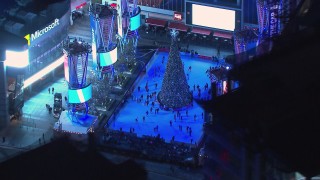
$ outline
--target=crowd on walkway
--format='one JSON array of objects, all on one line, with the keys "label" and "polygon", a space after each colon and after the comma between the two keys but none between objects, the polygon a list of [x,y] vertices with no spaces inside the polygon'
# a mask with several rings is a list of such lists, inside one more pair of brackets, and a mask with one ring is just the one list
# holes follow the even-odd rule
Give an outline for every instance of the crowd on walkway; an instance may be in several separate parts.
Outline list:
[{"label": "crowd on walkway", "polygon": [[[197,151],[198,153],[197,147],[190,144],[180,143],[173,141],[167,144],[164,139],[159,135],[155,137],[149,136],[137,137],[136,133],[130,133],[122,131],[123,130],[117,131],[108,129],[102,136],[102,145],[107,147],[125,151],[131,153],[131,155],[142,156],[153,160],[157,160],[163,162],[173,163],[183,165],[191,165],[195,163],[194,159],[197,155]],[[190,162],[190,158],[194,160]]]}]

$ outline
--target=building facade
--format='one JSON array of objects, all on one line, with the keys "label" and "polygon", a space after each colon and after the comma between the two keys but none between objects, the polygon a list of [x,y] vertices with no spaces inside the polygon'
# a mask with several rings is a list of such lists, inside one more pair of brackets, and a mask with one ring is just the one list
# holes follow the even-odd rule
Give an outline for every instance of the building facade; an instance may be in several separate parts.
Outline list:
[{"label": "building facade", "polygon": [[[6,42],[10,42],[10,36],[2,36],[3,40],[1,46],[1,50],[4,55],[2,59],[6,62],[6,66],[3,69],[5,75],[1,81],[6,82],[6,96],[8,107],[6,111],[8,112],[9,116],[18,115],[23,106],[24,98],[24,92],[32,92],[35,87],[46,82],[42,80],[53,78],[54,74],[55,68],[62,67],[61,57],[63,56],[61,44],[68,37],[68,30],[70,23],[71,12],[70,7],[70,0],[57,0],[48,4],[48,2],[34,2],[26,0],[21,0],[9,5],[2,12],[0,22],[0,30],[2,34],[7,34],[23,41],[27,41],[25,50],[16,52],[15,47],[9,47]],[[21,59],[26,59],[26,63],[21,64]]]}]

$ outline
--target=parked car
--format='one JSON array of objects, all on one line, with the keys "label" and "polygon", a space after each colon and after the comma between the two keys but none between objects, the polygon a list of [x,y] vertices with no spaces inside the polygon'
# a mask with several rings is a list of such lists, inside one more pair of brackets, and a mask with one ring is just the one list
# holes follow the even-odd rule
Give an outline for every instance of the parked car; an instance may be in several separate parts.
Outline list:
[{"label": "parked car", "polygon": [[60,93],[55,93],[54,96],[54,100],[53,111],[53,115],[55,118],[59,118],[62,110],[62,94]]}]

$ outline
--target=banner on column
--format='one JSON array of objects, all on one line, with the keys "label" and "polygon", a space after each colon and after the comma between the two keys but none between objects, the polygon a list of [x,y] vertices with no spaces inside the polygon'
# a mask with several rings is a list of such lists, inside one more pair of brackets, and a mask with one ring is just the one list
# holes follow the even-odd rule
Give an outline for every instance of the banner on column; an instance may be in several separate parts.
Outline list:
[{"label": "banner on column", "polygon": [[279,4],[273,4],[275,5],[271,5],[269,11],[269,37],[271,37],[279,35],[279,6],[280,8]]}]

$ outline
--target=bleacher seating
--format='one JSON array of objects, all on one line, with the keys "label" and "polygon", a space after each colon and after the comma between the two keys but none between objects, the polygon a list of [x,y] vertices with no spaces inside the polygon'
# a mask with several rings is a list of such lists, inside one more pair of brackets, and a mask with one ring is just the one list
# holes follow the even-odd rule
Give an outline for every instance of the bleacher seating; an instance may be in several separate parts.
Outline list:
[{"label": "bleacher seating", "polygon": [[145,136],[139,137],[134,133],[125,132],[121,130],[114,130],[108,129],[106,133],[103,135],[102,144],[108,148],[112,148],[118,151],[124,151],[131,154],[149,159],[157,160],[163,162],[167,162],[174,163],[182,165],[192,165],[190,164],[185,164],[187,158],[192,158],[197,155],[198,149],[196,146],[184,143],[174,142],[169,143],[165,142],[163,138],[150,136]]}]

